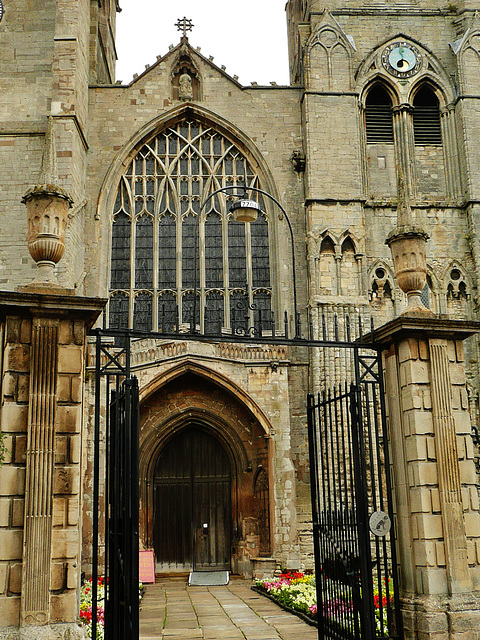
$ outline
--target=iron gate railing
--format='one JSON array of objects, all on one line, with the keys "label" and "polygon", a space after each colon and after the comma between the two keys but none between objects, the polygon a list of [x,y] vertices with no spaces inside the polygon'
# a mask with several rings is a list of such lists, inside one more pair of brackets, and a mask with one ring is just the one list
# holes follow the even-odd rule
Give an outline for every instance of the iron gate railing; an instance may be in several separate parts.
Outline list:
[{"label": "iron gate railing", "polygon": [[[371,342],[366,347],[361,321],[355,331],[346,315],[342,328],[335,314],[329,327],[323,314],[309,324],[308,335],[303,338],[299,318],[294,322],[295,330],[291,338],[288,333],[289,322],[286,316],[283,331],[277,331],[254,310],[253,322],[246,315],[244,326],[214,335],[200,334],[194,322],[187,333],[144,332],[127,329],[95,329],[95,419],[93,484],[92,637],[96,637],[97,581],[99,566],[99,541],[104,535],[106,576],[109,581],[106,611],[105,638],[109,640],[136,640],[138,632],[138,389],[131,375],[131,340],[193,340],[197,342],[224,342],[271,345],[277,344],[312,348],[320,353],[332,353],[334,361],[340,361],[343,378],[349,370],[355,382],[308,398],[309,442],[320,639],[366,640],[402,637],[392,510],[382,379],[379,354]],[[101,435],[105,437],[106,466],[101,466]],[[323,376],[330,376],[335,367],[319,366]],[[100,485],[105,486],[105,495],[100,497]],[[316,388],[322,388],[324,382],[315,381]]]},{"label": "iron gate railing", "polygon": [[378,354],[352,345],[355,365],[355,382],[335,387],[320,394],[308,396],[308,425],[317,598],[318,636],[320,640],[364,640],[402,638],[402,620],[400,610],[392,499],[381,369]]},{"label": "iron gate railing", "polygon": [[119,390],[113,390],[111,395],[109,429],[107,435],[107,510],[106,527],[108,544],[107,549],[106,575],[108,586],[106,592],[105,623],[105,637],[121,640],[129,640],[139,638],[139,541],[138,537],[139,523],[138,420],[139,393],[137,379],[133,377],[124,380]]},{"label": "iron gate railing", "polygon": [[[102,336],[102,331],[96,331],[95,362],[96,366],[94,432],[92,542],[92,638],[96,638],[97,628],[99,624],[97,606],[104,605],[104,626],[105,638],[109,640],[136,640],[139,635],[139,480],[138,462],[139,395],[137,378],[130,376],[130,335]],[[104,577],[104,601],[100,602],[98,596],[99,567]],[[99,555],[100,539],[104,540],[103,559]],[[105,459],[105,464],[101,464],[101,458]]]}]

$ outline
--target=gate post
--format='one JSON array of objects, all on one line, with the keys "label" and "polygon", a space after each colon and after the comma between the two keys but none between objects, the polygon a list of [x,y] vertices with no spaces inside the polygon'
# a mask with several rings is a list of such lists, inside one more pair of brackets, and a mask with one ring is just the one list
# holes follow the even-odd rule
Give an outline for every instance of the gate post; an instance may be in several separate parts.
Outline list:
[{"label": "gate post", "polygon": [[480,330],[480,323],[450,320],[442,318],[419,318],[402,316],[375,331],[375,338],[384,346],[383,359],[394,490],[396,507],[400,585],[406,640],[457,640],[477,637],[480,626],[480,522],[479,501],[465,374],[465,365],[462,341]]},{"label": "gate post", "polygon": [[83,637],[83,632],[78,625],[81,560],[81,492],[83,459],[82,422],[86,332],[102,311],[105,301],[98,298],[84,298],[58,293],[35,293],[33,286],[29,292],[0,292],[0,371],[1,429],[7,450],[6,459],[0,469],[0,638],[45,640]]}]

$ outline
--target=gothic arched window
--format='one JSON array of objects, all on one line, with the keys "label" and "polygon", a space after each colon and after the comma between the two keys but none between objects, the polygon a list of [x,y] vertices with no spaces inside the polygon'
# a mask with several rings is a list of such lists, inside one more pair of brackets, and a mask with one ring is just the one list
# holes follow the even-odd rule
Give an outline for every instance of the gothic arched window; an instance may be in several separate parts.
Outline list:
[{"label": "gothic arched window", "polygon": [[441,118],[438,98],[429,86],[425,85],[415,94],[413,105],[414,109],[413,114],[413,123],[415,144],[424,146],[428,145],[435,146],[442,146]]},{"label": "gothic arched window", "polygon": [[112,219],[112,239],[109,320],[110,327],[132,327],[144,330],[172,331],[180,325],[193,323],[207,333],[218,333],[224,327],[230,328],[239,319],[250,315],[250,322],[256,322],[259,312],[266,321],[272,316],[272,290],[270,262],[270,221],[262,198],[257,199],[263,212],[253,224],[235,222],[228,211],[230,197],[217,193],[200,212],[202,204],[212,192],[221,187],[243,185],[260,188],[258,175],[235,143],[207,124],[186,117],[163,131],[141,146],[120,181]]},{"label": "gothic arched window", "polygon": [[387,91],[382,85],[377,83],[372,87],[368,93],[365,105],[365,116],[367,143],[371,144],[380,143],[393,144],[394,140],[392,106],[392,101]]}]

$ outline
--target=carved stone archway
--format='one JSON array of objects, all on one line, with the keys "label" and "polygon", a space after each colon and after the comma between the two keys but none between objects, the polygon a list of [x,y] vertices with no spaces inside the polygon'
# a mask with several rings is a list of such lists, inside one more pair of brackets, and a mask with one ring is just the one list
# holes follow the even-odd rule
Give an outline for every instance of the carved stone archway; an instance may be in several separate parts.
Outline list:
[{"label": "carved stone archway", "polygon": [[219,443],[227,455],[231,471],[231,509],[229,526],[231,531],[231,567],[234,572],[251,576],[251,559],[270,549],[262,537],[262,551],[260,547],[259,524],[254,492],[254,474],[260,467],[269,475],[269,440],[263,427],[247,405],[240,397],[214,381],[187,370],[183,374],[166,380],[154,391],[145,396],[140,411],[140,539],[145,548],[153,548],[155,468],[160,455],[178,435],[192,428],[198,429],[211,436]]}]

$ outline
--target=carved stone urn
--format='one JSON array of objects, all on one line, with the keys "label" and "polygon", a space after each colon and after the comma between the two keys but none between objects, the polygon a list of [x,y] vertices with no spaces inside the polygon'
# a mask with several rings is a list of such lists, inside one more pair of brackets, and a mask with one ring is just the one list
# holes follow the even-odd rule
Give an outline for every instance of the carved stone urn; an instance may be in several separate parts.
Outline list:
[{"label": "carved stone urn", "polygon": [[427,270],[426,257],[426,243],[429,237],[423,229],[410,225],[403,225],[394,229],[386,239],[386,243],[390,248],[394,264],[394,273],[399,286],[407,296],[408,300],[407,308],[400,315],[433,315],[433,312],[424,305],[420,297],[426,283]]},{"label": "carved stone urn", "polygon": [[28,191],[22,200],[27,206],[28,229],[28,245],[29,251],[39,270],[36,282],[55,282],[54,268],[64,254],[65,246],[65,232],[68,219],[68,212],[73,203],[72,200],[64,190],[54,185],[37,185]]},{"label": "carved stone urn", "polygon": [[54,270],[56,265],[63,256],[65,248],[65,233],[68,220],[68,213],[73,204],[73,200],[66,191],[56,184],[56,155],[53,131],[53,122],[50,117],[46,134],[40,175],[37,184],[28,190],[21,200],[27,207],[28,231],[28,248],[33,259],[37,264],[39,271],[34,284],[56,285]]}]

